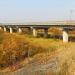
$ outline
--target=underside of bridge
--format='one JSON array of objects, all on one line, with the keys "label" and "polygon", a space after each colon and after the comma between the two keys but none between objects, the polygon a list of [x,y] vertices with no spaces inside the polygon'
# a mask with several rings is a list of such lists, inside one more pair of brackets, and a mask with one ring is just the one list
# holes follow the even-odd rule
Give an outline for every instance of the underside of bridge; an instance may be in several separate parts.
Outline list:
[{"label": "underside of bridge", "polygon": [[[44,29],[44,37],[47,37],[48,35],[48,29],[52,27],[55,27],[53,26],[48,27],[50,26],[45,27],[47,26],[38,26],[34,25],[36,26],[33,25],[28,27],[26,26],[21,27],[23,26],[15,26],[11,25],[13,26],[9,25],[11,26],[0,26],[0,29],[3,29],[5,33],[6,32],[8,27],[10,33],[13,33],[13,29],[16,28],[16,30],[20,33],[22,33],[22,28],[29,28],[30,29],[30,33],[31,31],[34,37],[37,37],[38,33],[37,35],[38,32],[37,29]],[[61,31],[63,31],[63,35],[62,33],[63,38],[63,42],[68,42],[69,40],[68,32],[73,28],[75,28],[75,26],[70,27],[72,26],[59,26],[61,25],[58,26],[57,24],[56,28],[57,28]]]}]

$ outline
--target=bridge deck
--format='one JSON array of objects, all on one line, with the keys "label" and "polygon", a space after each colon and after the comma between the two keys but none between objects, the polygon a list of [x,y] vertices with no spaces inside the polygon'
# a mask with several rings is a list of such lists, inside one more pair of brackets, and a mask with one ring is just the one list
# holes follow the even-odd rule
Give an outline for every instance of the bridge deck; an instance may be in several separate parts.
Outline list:
[{"label": "bridge deck", "polygon": [[1,23],[0,26],[6,26],[17,27],[15,26],[20,27],[43,27],[41,28],[45,27],[49,28],[50,27],[71,27],[75,28],[75,22],[71,22],[65,21],[66,22],[62,21],[57,21],[55,22],[38,22],[26,23]]}]

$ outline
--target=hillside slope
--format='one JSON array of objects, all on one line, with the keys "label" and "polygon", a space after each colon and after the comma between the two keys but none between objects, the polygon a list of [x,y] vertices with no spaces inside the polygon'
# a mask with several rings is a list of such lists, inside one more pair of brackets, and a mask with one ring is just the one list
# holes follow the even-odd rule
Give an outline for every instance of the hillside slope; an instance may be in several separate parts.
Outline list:
[{"label": "hillside slope", "polygon": [[0,75],[75,75],[75,42],[63,43],[61,40],[40,38],[34,38],[27,35],[10,34],[8,33],[0,32],[1,36],[0,34],[0,66],[1,72],[0,70]]}]

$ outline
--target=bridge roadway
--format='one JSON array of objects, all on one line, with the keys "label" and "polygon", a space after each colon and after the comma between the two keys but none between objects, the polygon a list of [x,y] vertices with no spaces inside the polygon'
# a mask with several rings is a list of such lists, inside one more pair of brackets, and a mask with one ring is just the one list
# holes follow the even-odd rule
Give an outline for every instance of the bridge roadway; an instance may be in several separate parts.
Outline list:
[{"label": "bridge roadway", "polygon": [[[56,22],[54,23],[26,23],[28,24],[21,23],[23,24],[19,23],[21,24],[15,23],[5,23],[7,24],[3,23],[5,24],[0,24],[0,29],[3,29],[6,33],[8,27],[10,31],[10,33],[13,33],[13,28],[16,28],[20,34],[21,32],[22,34],[22,28],[30,28],[28,29],[32,30],[34,38],[35,37],[37,36],[37,29],[44,29],[45,35],[46,38],[48,34],[48,29],[52,27],[56,27],[63,31],[63,35],[62,33],[63,37],[63,42],[68,42],[69,36],[68,37],[68,32],[73,29],[75,29],[75,22],[67,23],[69,22]],[[30,32],[31,32],[31,31],[30,30]]]}]

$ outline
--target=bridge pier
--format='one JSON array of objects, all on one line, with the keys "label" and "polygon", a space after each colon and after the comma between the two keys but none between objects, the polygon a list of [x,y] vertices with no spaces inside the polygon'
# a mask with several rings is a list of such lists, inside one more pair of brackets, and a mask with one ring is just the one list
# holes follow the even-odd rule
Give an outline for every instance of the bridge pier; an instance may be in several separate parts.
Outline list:
[{"label": "bridge pier", "polygon": [[4,32],[6,32],[6,27],[4,27]]},{"label": "bridge pier", "polygon": [[22,29],[20,28],[18,28],[18,32],[21,33],[22,31]]},{"label": "bridge pier", "polygon": [[0,31],[2,28],[3,27],[0,27]]},{"label": "bridge pier", "polygon": [[48,28],[45,28],[44,31],[44,37],[48,37]]},{"label": "bridge pier", "polygon": [[36,37],[37,37],[37,32],[36,28],[33,27],[32,30],[33,36]]},{"label": "bridge pier", "polygon": [[13,33],[13,30],[11,26],[10,29],[10,33]]},{"label": "bridge pier", "polygon": [[68,42],[69,39],[68,34],[68,29],[63,29],[63,42]]}]

